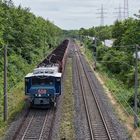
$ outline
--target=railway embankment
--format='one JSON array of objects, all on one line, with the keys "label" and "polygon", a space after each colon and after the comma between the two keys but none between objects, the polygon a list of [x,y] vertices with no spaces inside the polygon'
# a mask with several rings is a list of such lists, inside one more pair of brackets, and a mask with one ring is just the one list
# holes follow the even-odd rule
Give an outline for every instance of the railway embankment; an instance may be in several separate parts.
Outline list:
[{"label": "railway embankment", "polygon": [[82,53],[84,54],[87,60],[93,71],[103,87],[108,98],[113,107],[113,109],[117,117],[122,124],[125,128],[128,133],[129,137],[130,137],[135,140],[139,140],[140,134],[140,129],[134,129],[134,124],[133,126],[134,121],[133,114],[134,113],[130,105],[126,102],[126,98],[129,98],[134,93],[133,89],[129,90],[124,86],[119,82],[121,81],[116,80],[116,78],[112,76],[102,69],[102,67],[100,63],[97,63],[97,68],[95,72],[94,70],[93,59],[93,55],[91,51],[87,49],[81,48]]}]

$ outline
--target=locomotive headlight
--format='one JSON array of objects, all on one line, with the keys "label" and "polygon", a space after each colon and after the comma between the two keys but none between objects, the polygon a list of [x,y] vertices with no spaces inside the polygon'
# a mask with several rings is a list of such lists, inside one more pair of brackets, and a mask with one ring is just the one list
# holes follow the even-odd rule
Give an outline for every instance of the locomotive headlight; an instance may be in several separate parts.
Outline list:
[{"label": "locomotive headlight", "polygon": [[39,97],[41,97],[41,94],[38,94]]}]

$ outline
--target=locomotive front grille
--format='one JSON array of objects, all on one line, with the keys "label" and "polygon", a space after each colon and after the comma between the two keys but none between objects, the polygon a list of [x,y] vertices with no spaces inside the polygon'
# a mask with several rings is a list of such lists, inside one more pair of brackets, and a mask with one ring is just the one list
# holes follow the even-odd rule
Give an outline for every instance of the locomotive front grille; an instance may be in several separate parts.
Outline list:
[{"label": "locomotive front grille", "polygon": [[37,105],[45,105],[50,104],[50,100],[46,98],[35,98],[34,100],[34,104]]}]

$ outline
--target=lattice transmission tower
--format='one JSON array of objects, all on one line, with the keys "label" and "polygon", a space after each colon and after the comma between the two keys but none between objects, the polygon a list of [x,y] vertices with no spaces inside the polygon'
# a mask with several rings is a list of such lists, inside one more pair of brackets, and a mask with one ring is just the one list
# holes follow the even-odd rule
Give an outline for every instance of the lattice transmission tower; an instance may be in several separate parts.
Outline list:
[{"label": "lattice transmission tower", "polygon": [[118,8],[114,8],[117,9],[117,12],[114,12],[114,14],[117,14],[117,20],[120,21],[123,19],[123,7],[122,9],[121,5],[120,3]]},{"label": "lattice transmission tower", "polygon": [[124,0],[124,19],[128,18],[129,16],[129,1],[128,0]]},{"label": "lattice transmission tower", "polygon": [[103,4],[102,4],[100,9],[96,9],[101,11],[98,13],[96,13],[100,15],[101,16],[97,18],[100,18],[100,26],[104,26],[104,22],[106,11],[105,13],[104,8]]}]

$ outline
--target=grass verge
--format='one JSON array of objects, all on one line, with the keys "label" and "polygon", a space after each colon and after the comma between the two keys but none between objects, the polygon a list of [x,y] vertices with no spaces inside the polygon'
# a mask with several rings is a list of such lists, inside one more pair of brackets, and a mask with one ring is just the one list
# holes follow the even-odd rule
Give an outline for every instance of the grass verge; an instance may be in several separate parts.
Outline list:
[{"label": "grass verge", "polygon": [[3,117],[1,113],[0,122],[0,136],[2,137],[4,135],[9,124],[20,111],[25,107],[23,87],[23,82],[19,83],[14,89],[13,88],[9,94],[8,92],[8,121],[4,122],[3,119]]},{"label": "grass verge", "polygon": [[62,107],[62,112],[60,128],[60,139],[73,140],[75,139],[74,126],[74,101],[72,85],[72,60],[73,59],[69,58],[68,57],[66,65],[66,69],[65,73],[66,71],[64,78],[64,91]]}]

